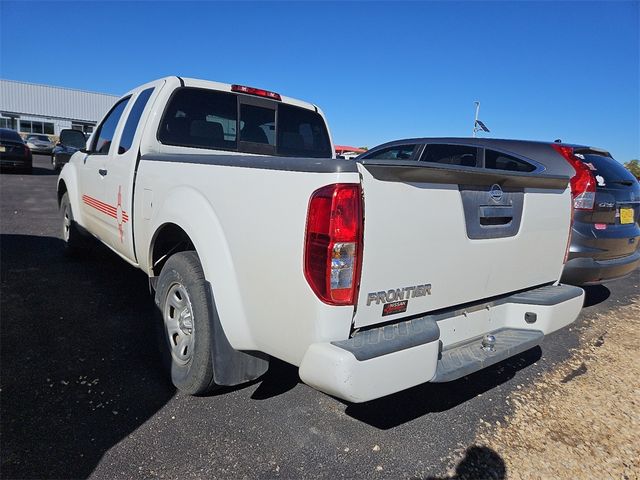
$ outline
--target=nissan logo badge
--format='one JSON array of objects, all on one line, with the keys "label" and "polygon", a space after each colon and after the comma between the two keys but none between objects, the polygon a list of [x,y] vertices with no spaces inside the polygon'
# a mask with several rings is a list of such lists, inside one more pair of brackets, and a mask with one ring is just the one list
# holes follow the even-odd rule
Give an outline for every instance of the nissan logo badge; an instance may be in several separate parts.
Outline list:
[{"label": "nissan logo badge", "polygon": [[494,183],[491,187],[489,192],[491,197],[494,201],[499,201],[501,200],[503,195],[503,191],[499,185]]}]

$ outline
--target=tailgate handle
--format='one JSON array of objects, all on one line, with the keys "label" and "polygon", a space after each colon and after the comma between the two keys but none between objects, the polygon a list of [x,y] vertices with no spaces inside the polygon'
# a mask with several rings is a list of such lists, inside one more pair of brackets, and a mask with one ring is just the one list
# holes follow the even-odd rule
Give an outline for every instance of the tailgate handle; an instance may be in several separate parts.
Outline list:
[{"label": "tailgate handle", "polygon": [[513,219],[513,206],[479,206],[479,214],[480,224],[483,226],[497,226],[510,224]]}]

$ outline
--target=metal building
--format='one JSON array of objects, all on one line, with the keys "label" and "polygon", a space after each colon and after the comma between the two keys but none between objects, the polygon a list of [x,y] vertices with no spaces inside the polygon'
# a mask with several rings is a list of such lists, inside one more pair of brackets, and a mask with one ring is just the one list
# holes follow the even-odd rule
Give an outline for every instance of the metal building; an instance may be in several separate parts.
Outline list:
[{"label": "metal building", "polygon": [[112,95],[90,92],[66,88],[35,84],[17,81],[0,79],[0,128],[10,128],[18,131],[23,134],[36,133],[51,135],[58,135],[62,129],[73,128],[89,133],[106,112],[115,104],[119,97]]}]

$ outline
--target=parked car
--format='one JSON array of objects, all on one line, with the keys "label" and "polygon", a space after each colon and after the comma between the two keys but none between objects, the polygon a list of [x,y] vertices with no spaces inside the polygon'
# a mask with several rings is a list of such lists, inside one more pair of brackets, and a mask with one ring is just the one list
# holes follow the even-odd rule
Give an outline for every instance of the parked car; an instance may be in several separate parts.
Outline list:
[{"label": "parked car", "polygon": [[60,134],[59,141],[53,149],[51,159],[52,166],[54,170],[58,171],[68,162],[70,157],[77,151],[85,148],[86,144],[86,137],[84,133],[78,130],[70,129],[63,129]]},{"label": "parked car", "polygon": [[635,177],[606,151],[586,146],[558,144],[553,146],[577,171],[570,182],[574,199],[574,218],[569,256],[562,275],[562,282],[577,285],[597,284],[630,275],[640,264],[640,185]]},{"label": "parked car", "polygon": [[11,169],[18,170],[29,173],[32,171],[32,154],[30,150],[23,140],[19,133],[13,130],[4,128],[0,128],[0,166],[3,169]]},{"label": "parked car", "polygon": [[390,146],[360,160],[336,160],[324,114],[316,105],[263,89],[170,76],[133,89],[114,105],[98,126],[85,150],[74,153],[58,178],[61,234],[68,253],[81,248],[86,231],[150,276],[165,363],[175,385],[186,393],[199,394],[223,385],[235,385],[260,377],[272,356],[299,367],[300,378],[308,385],[351,402],[365,402],[424,383],[453,381],[540,344],[545,336],[574,322],[583,306],[584,291],[578,287],[558,284],[569,240],[572,198],[568,184],[574,169],[550,145],[527,142],[473,143],[471,139],[421,143],[400,149]]},{"label": "parked car", "polygon": [[33,153],[50,155],[55,145],[54,144],[47,135],[35,135],[31,134],[26,137],[26,143]]}]

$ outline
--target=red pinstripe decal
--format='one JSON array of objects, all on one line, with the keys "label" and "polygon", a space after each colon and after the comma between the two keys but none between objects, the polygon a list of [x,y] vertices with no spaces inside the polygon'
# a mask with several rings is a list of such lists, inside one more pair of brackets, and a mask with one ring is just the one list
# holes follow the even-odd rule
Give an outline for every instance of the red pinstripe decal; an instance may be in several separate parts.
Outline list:
[{"label": "red pinstripe decal", "polygon": [[[117,208],[85,194],[82,197],[83,202],[89,206],[113,218],[117,219]],[[129,219],[128,214],[123,211],[122,214],[122,223],[127,223]]]}]

